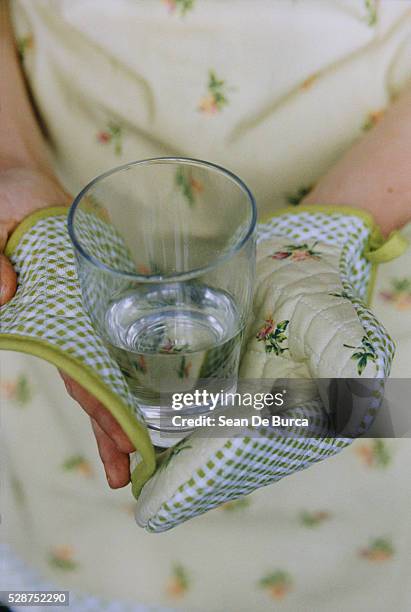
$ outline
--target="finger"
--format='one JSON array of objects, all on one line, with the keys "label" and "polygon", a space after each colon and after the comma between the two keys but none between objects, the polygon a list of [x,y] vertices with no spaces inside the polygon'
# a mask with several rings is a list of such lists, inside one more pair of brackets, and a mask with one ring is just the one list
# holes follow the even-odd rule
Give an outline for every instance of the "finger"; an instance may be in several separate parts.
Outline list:
[{"label": "finger", "polygon": [[12,265],[8,259],[2,254],[0,254],[0,306],[2,306],[8,302],[15,294],[17,287],[17,276],[15,271]]},{"label": "finger", "polygon": [[111,438],[121,452],[126,453],[134,452],[135,448],[116,420],[106,408],[91,394],[87,391],[78,383],[68,376],[63,372],[59,370],[61,376],[65,384],[67,390],[70,396],[77,401],[90,417],[96,421],[104,432]]},{"label": "finger", "polygon": [[126,486],[130,480],[130,467],[128,454],[121,452],[111,438],[105,432],[94,419],[91,419],[92,427],[96,438],[99,454],[104,466],[107,480],[110,487],[114,489],[120,488]]}]

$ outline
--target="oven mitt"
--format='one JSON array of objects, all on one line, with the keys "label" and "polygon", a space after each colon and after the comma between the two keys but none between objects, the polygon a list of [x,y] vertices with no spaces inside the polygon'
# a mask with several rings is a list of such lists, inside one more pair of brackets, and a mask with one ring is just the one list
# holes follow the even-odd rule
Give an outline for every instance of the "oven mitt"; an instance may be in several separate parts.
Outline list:
[{"label": "oven mitt", "polygon": [[[137,523],[154,532],[167,530],[222,503],[242,496],[337,452],[351,441],[344,438],[318,437],[318,431],[328,432],[326,403],[327,392],[320,397],[309,379],[347,377],[382,378],[388,375],[393,354],[393,344],[385,331],[365,305],[377,263],[390,260],[404,251],[407,245],[399,233],[393,233],[385,243],[369,216],[352,209],[312,206],[283,212],[259,228],[257,280],[253,315],[244,345],[241,369],[241,377],[272,379],[296,378],[308,380],[296,404],[288,413],[310,415],[317,428],[315,438],[284,435],[282,431],[238,432],[228,428],[226,437],[206,437],[200,429],[156,458],[143,418],[119,368],[94,330],[82,306],[73,253],[66,226],[67,208],[57,207],[37,212],[23,221],[10,238],[5,251],[19,275],[18,292],[1,310],[0,348],[26,352],[50,361],[80,383],[103,403],[118,421],[137,449],[132,458],[132,486],[137,502],[136,517]],[[381,399],[381,393],[376,392],[370,411],[375,412]]]},{"label": "oven mitt", "polygon": [[[235,427],[228,429],[226,437],[206,437],[200,428],[167,452],[157,472],[144,487],[137,502],[136,519],[139,524],[154,532],[166,530],[215,506],[242,496],[337,453],[368,428],[382,401],[384,377],[388,376],[394,352],[393,342],[366,305],[371,293],[377,264],[403,254],[408,244],[397,231],[385,242],[370,216],[354,209],[308,206],[280,212],[267,223],[260,225],[257,253],[257,275],[252,320],[245,340],[240,371],[241,379],[262,381],[292,378],[307,382],[293,406],[286,410],[287,416],[306,417],[315,425],[315,437],[271,429],[238,434]],[[317,387],[318,379],[362,379],[370,392],[365,395],[365,408],[358,402],[363,419],[350,437],[330,437],[326,403],[330,395]]]}]

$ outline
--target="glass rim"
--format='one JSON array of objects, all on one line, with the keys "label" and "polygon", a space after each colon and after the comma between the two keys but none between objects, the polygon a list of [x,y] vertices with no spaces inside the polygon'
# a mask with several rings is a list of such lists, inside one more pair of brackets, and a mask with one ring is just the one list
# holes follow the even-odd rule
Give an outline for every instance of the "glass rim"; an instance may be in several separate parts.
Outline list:
[{"label": "glass rim", "polygon": [[[255,199],[252,193],[245,183],[235,174],[229,170],[217,164],[196,158],[169,156],[163,156],[128,162],[110,169],[92,179],[75,197],[70,207],[67,222],[68,234],[75,250],[84,258],[100,270],[122,278],[144,283],[157,283],[189,280],[214,269],[231,258],[236,253],[240,251],[254,234],[257,220],[257,211]],[[221,256],[214,259],[210,264],[190,270],[167,275],[159,274],[139,274],[113,268],[105,264],[85,250],[75,234],[75,216],[80,204],[91,188],[102,180],[112,175],[132,167],[158,164],[162,163],[181,163],[210,169],[224,175],[236,184],[246,196],[251,209],[251,218],[247,232],[243,238],[234,244],[232,248]]]}]

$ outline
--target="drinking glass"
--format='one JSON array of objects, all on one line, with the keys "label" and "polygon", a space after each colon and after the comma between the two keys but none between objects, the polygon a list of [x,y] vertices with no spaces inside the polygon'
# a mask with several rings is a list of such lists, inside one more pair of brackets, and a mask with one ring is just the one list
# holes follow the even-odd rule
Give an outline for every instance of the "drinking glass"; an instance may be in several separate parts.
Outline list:
[{"label": "drinking glass", "polygon": [[[255,240],[256,208],[254,198],[245,184],[231,172],[214,164],[194,159],[167,157],[132,162],[106,172],[89,183],[75,199],[69,213],[68,228],[74,248],[83,304],[94,326],[122,371],[144,417],[154,443],[165,446],[164,440],[175,431],[171,421],[176,412],[172,406],[172,393],[185,392],[217,380],[222,391],[235,390],[243,332],[250,314],[255,272]],[[201,403],[179,410],[180,415],[197,415],[207,412],[207,406]],[[179,427],[180,438],[191,430]]]}]

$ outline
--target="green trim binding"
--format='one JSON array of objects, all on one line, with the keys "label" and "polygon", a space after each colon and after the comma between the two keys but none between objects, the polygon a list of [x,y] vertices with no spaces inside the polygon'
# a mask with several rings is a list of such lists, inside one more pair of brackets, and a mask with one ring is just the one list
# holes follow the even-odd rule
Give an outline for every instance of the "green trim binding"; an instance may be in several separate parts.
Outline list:
[{"label": "green trim binding", "polygon": [[383,263],[394,260],[405,252],[409,245],[408,241],[400,232],[396,231],[391,232],[389,236],[385,239],[382,235],[378,227],[377,226],[371,235],[368,246],[365,250],[364,253],[365,258],[372,263]]},{"label": "green trim binding", "polygon": [[28,232],[39,220],[52,216],[67,215],[69,211],[69,207],[65,206],[53,206],[36,211],[24,219],[16,228],[8,240],[5,248],[4,253],[9,259],[12,256],[24,234]]},{"label": "green trim binding", "polygon": [[372,304],[377,277],[378,265],[372,262],[371,267],[370,276],[367,291],[367,296],[366,305],[371,308]]}]

